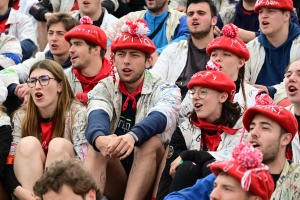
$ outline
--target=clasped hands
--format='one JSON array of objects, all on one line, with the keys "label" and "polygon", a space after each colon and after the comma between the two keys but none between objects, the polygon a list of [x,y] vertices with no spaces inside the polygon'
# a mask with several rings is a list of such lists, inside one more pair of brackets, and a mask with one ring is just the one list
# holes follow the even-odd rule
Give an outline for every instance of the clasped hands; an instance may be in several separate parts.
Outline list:
[{"label": "clasped hands", "polygon": [[122,160],[129,156],[133,150],[134,148],[134,144],[135,142],[132,136],[128,134],[120,135],[122,136],[118,136],[115,134],[111,134],[113,135],[103,136],[99,136],[96,140],[95,144],[98,149],[99,149],[103,156],[109,159],[117,159],[115,158]]}]

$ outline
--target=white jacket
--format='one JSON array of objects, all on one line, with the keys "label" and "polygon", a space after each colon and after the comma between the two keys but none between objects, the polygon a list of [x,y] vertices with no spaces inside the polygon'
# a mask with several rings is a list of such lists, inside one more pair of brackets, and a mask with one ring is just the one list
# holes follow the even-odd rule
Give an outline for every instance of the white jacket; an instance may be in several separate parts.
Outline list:
[{"label": "white jacket", "polygon": [[12,53],[17,54],[21,59],[22,57],[22,51],[21,46],[19,40],[15,37],[11,35],[7,35],[1,34],[0,37],[0,66],[4,68],[8,68],[7,67],[17,64],[13,60],[9,58],[4,55],[1,54],[5,53]]},{"label": "white jacket", "polygon": [[163,81],[165,81],[171,83],[175,83],[182,72],[183,71],[186,64],[188,51],[188,47],[187,40],[182,40],[178,42],[174,42],[168,45],[162,52],[157,61],[153,67],[150,71],[151,73],[161,77]]},{"label": "white jacket", "polygon": [[[265,61],[265,55],[264,46],[262,46],[259,42],[257,36],[256,38],[248,43],[247,46],[250,53],[250,58],[245,64],[245,80],[248,80],[251,84],[255,84],[256,81],[260,71]],[[293,41],[290,52],[290,63],[300,58],[300,35],[293,40]],[[284,84],[284,79],[280,84],[274,85],[274,87],[277,91],[274,97],[274,101],[277,103],[287,97]]]},{"label": "white jacket", "polygon": [[[104,15],[102,23],[100,27],[102,30],[106,30],[109,27],[115,22],[119,19],[114,16],[108,13],[106,9],[102,7],[102,11],[104,11]],[[72,15],[74,18],[78,19],[80,12],[79,10],[77,11]]]},{"label": "white jacket", "polygon": [[[157,111],[165,115],[167,119],[167,125],[164,132],[158,135],[160,138],[163,144],[171,142],[170,141],[173,133],[176,127],[176,121],[178,117],[178,113],[180,108],[181,98],[180,89],[176,85],[172,84],[167,84],[158,77],[153,75],[147,70],[145,70],[145,76],[140,98],[137,103],[137,110],[135,118],[135,123],[138,123],[144,119],[148,115],[153,111]],[[122,105],[122,93],[119,91],[118,86],[119,81],[117,76],[116,82],[113,82],[113,77],[109,77],[101,80],[88,94],[88,100],[89,98],[87,113],[87,117],[92,111],[100,109],[105,111],[109,116],[111,122],[110,127],[110,133],[114,133],[118,125],[121,113]]]},{"label": "white jacket", "polygon": [[5,70],[9,69],[13,69],[18,75],[20,84],[21,83],[25,83],[27,78],[28,78],[29,72],[32,65],[39,61],[46,59],[45,54],[44,52],[37,52],[35,55],[35,57],[30,58],[21,63],[17,65],[13,65],[9,67],[8,67],[0,72],[1,74],[5,73]]},{"label": "white jacket", "polygon": [[[294,137],[291,144],[292,146],[293,159],[293,163],[300,163],[300,141],[298,131],[297,132]],[[294,114],[294,106],[293,104],[287,107],[285,108]]]},{"label": "white jacket", "polygon": [[37,45],[37,41],[35,35],[35,30],[33,24],[31,20],[28,16],[17,11],[13,9],[11,9],[6,25],[10,25],[8,35],[12,35],[16,37],[20,42],[24,40],[29,39],[34,42],[35,45]]},{"label": "white jacket", "polygon": [[[221,135],[221,141],[216,151],[207,151],[217,160],[227,160],[232,158],[232,151],[235,145],[240,142],[242,134],[243,129],[242,128],[242,117],[240,117],[236,124],[233,128],[236,129],[240,129],[234,135],[230,135],[224,132]],[[179,127],[185,140],[186,146],[188,150],[200,150],[201,130],[201,129],[195,126],[190,122],[188,121],[184,121],[183,123],[179,125]],[[246,130],[243,138],[242,141],[245,141],[247,137]]]},{"label": "white jacket", "polygon": [[[67,12],[71,11],[72,7],[73,8],[75,1],[76,0],[51,0],[51,2],[53,9],[54,12]],[[109,0],[113,2],[115,6],[115,10],[114,11],[118,10],[119,4],[117,0]]]},{"label": "white jacket", "polygon": [[[189,112],[193,111],[192,96],[187,93],[181,104],[181,108],[179,114],[179,124],[185,121],[189,121],[188,117],[187,117]],[[255,105],[255,98],[257,95],[259,91],[260,90],[256,88],[249,84],[245,83],[244,84],[245,91],[247,102],[247,108],[251,107]],[[245,102],[243,95],[241,85],[239,90],[240,91],[235,94],[233,102],[238,102],[239,104],[242,108],[243,109],[242,112],[244,112]]]}]

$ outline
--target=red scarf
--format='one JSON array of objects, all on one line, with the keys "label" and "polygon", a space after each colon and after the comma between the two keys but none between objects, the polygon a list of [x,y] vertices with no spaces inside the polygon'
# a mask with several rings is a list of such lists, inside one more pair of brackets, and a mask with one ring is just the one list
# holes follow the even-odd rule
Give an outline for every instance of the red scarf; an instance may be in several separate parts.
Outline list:
[{"label": "red scarf", "polygon": [[41,141],[42,147],[44,151],[45,155],[47,155],[48,151],[48,147],[50,142],[52,138],[53,130],[52,131],[53,126],[53,122],[45,123],[41,122],[41,132],[42,130],[41,137]]},{"label": "red scarf", "polygon": [[[216,151],[221,141],[221,135],[224,131],[225,132],[228,134],[233,135],[239,130],[237,129],[233,129],[229,127],[220,125],[216,125],[209,123],[204,120],[202,120],[199,118],[197,118],[197,121],[192,120],[192,123],[196,126],[205,130],[212,131],[217,131],[217,134],[213,136],[209,136],[208,134],[208,138],[205,133],[206,144],[210,144],[210,151]],[[202,139],[201,140],[202,142]]]},{"label": "red scarf", "polygon": [[87,93],[95,87],[99,81],[103,79],[109,77],[107,76],[111,75],[111,71],[112,69],[109,62],[106,58],[104,58],[102,63],[102,67],[98,74],[91,80],[89,80],[90,78],[83,76],[78,69],[73,68],[72,70],[76,77],[81,83],[83,91],[83,93]]},{"label": "red scarf", "polygon": [[138,87],[137,90],[130,94],[126,89],[125,83],[120,80],[118,86],[118,87],[121,92],[122,93],[127,96],[127,97],[122,107],[122,112],[126,110],[127,110],[129,100],[133,101],[132,102],[132,107],[136,113],[137,102],[135,97],[141,93],[144,81],[143,79],[142,81]]}]

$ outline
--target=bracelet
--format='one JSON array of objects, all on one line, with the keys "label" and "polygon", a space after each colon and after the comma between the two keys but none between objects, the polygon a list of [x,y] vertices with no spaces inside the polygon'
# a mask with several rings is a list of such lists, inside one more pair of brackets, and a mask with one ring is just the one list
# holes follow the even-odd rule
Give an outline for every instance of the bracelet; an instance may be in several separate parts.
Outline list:
[{"label": "bracelet", "polygon": [[180,166],[183,162],[182,158],[179,164]]},{"label": "bracelet", "polygon": [[130,131],[126,133],[130,135],[133,137],[135,143],[133,144],[136,144],[137,140],[135,135]]}]

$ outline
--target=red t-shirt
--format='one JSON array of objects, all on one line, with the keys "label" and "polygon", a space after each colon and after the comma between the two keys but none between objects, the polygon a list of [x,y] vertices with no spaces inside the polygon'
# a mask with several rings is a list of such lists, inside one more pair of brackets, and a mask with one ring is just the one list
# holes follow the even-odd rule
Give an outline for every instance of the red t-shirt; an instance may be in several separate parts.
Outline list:
[{"label": "red t-shirt", "polygon": [[42,122],[41,123],[41,131],[42,129],[41,136],[41,141],[42,147],[44,151],[45,155],[47,155],[48,151],[48,147],[51,140],[53,131],[52,130],[53,122],[46,123]]},{"label": "red t-shirt", "polygon": [[16,10],[20,9],[19,8],[19,6],[20,0],[14,0],[14,4],[12,8]]},{"label": "red t-shirt", "polygon": [[76,10],[80,9],[79,8],[77,0],[76,0],[72,9],[71,10],[71,11]]},{"label": "red t-shirt", "polygon": [[5,19],[1,21],[0,22],[0,33],[5,33],[8,28],[9,30],[9,25],[5,25],[6,21],[7,23],[8,18]]}]

